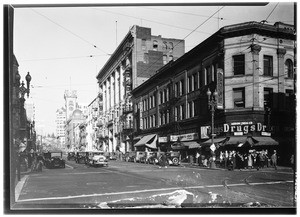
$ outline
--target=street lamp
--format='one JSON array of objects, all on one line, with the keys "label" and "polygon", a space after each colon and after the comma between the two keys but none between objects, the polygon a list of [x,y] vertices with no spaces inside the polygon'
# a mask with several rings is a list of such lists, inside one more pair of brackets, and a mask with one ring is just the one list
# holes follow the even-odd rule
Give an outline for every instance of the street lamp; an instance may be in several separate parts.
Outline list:
[{"label": "street lamp", "polygon": [[[213,94],[211,92],[209,88],[208,88],[207,92],[208,100],[208,107],[211,111],[211,136],[212,146],[214,146],[214,135],[215,137],[214,130],[214,114],[217,107],[217,96],[218,94],[216,90],[215,90]],[[215,151],[213,150],[212,150],[213,152]],[[213,161],[212,162],[213,164]]]},{"label": "street lamp", "polygon": [[[17,98],[20,101],[18,102],[17,103],[19,110],[20,108],[19,113],[20,117],[18,125],[17,123],[19,134],[17,134],[20,140],[22,141],[24,135],[22,132],[22,130],[26,130],[25,125],[25,117],[26,117],[24,113],[24,104],[25,100],[24,98],[25,94],[27,94],[27,98],[29,97],[30,87],[31,75],[30,77],[29,71],[27,74],[25,78],[26,80],[26,84],[27,88],[23,85],[25,85],[23,80],[20,87],[20,83],[21,77],[20,75],[18,71],[17,71],[15,75],[15,83]],[[18,158],[18,179],[20,182],[20,155]],[[19,151],[19,146],[18,149]]]}]

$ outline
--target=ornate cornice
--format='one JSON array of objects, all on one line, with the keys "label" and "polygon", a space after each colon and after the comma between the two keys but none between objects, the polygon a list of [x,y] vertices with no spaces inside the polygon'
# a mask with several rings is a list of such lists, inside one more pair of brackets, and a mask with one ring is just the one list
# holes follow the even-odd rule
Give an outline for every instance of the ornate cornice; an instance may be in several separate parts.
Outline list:
[{"label": "ornate cornice", "polygon": [[282,48],[278,48],[277,51],[278,57],[280,58],[284,58],[284,56],[286,53],[286,49]]},{"label": "ornate cornice", "polygon": [[261,50],[261,46],[257,44],[252,44],[250,45],[251,51],[251,52],[257,55],[258,55]]}]

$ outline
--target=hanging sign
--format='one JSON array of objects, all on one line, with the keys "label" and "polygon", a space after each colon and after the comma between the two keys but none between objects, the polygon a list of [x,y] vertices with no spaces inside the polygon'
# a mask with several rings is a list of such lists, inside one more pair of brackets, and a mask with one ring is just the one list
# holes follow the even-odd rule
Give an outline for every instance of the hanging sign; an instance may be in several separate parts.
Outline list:
[{"label": "hanging sign", "polygon": [[218,94],[217,99],[217,109],[224,109],[223,99],[224,95],[224,88],[223,81],[224,83],[223,75],[224,77],[223,73],[223,69],[219,68],[217,70],[217,84],[216,89]]}]

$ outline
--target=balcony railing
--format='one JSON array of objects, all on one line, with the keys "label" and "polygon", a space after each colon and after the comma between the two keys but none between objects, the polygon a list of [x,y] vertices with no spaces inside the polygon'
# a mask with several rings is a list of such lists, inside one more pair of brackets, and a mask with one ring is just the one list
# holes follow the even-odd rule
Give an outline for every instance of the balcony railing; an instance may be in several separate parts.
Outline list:
[{"label": "balcony railing", "polygon": [[123,114],[125,114],[133,112],[133,107],[130,105],[128,105],[124,107],[123,110]]}]

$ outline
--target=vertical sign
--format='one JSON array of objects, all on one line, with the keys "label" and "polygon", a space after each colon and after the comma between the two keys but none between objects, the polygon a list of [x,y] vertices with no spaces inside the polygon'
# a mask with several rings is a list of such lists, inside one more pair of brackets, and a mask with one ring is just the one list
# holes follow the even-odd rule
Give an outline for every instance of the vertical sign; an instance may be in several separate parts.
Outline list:
[{"label": "vertical sign", "polygon": [[217,109],[224,109],[223,100],[224,96],[224,92],[223,81],[224,83],[223,76],[223,69],[219,68],[217,70],[217,88],[216,88],[218,93],[217,102]]}]

